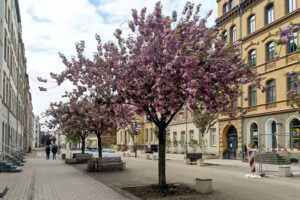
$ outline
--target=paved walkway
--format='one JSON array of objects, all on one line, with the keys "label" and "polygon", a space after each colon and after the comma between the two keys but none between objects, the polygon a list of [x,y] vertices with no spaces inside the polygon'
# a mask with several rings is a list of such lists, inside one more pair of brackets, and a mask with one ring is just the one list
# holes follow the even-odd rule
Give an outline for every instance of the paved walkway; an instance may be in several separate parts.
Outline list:
[{"label": "paved walkway", "polygon": [[6,200],[54,200],[96,200],[123,200],[127,199],[110,188],[90,177],[83,174],[83,173],[59,160],[45,160],[44,155],[42,152],[35,154],[38,156],[32,156],[28,157],[22,172],[17,174],[3,173],[0,174],[0,182],[7,184],[9,189],[4,198]]}]

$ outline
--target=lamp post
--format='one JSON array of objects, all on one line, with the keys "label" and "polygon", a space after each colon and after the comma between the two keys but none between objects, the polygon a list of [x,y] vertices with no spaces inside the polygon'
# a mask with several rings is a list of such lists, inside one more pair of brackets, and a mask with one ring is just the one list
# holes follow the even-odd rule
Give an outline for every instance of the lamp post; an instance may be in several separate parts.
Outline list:
[{"label": "lamp post", "polygon": [[133,120],[130,125],[132,127],[128,130],[129,132],[129,133],[132,137],[133,142],[133,146],[135,154],[135,157],[137,157],[137,144],[134,140],[134,137],[139,134],[140,130],[140,126],[138,122],[135,120]]}]

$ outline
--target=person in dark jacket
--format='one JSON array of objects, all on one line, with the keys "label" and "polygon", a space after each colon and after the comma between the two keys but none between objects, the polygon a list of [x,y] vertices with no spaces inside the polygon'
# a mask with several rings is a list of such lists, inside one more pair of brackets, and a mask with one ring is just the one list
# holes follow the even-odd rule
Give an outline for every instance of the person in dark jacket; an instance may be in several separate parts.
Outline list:
[{"label": "person in dark jacket", "polygon": [[52,149],[53,159],[56,159],[56,155],[58,148],[56,144],[55,143],[52,145]]},{"label": "person in dark jacket", "polygon": [[46,153],[46,158],[48,161],[50,154],[50,146],[48,144],[45,149]]}]

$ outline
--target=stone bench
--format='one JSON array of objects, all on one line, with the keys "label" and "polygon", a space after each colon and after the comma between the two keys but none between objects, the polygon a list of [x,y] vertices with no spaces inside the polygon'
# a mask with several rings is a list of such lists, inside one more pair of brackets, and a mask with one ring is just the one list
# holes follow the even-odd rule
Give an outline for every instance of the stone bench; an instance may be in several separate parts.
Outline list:
[{"label": "stone bench", "polygon": [[144,157],[148,160],[158,160],[158,156],[154,154],[146,154],[146,157]]},{"label": "stone bench", "polygon": [[68,164],[83,164],[89,162],[87,161],[93,158],[93,156],[94,155],[90,154],[74,153],[73,156],[73,158],[65,159],[65,162]]},{"label": "stone bench", "polygon": [[188,153],[186,156],[186,164],[189,165],[193,164],[197,164],[197,161],[202,159],[202,153]]},{"label": "stone bench", "polygon": [[102,171],[119,170],[125,170],[126,168],[126,163],[121,160],[121,157],[106,157],[104,158],[96,158],[96,167],[97,171]]}]

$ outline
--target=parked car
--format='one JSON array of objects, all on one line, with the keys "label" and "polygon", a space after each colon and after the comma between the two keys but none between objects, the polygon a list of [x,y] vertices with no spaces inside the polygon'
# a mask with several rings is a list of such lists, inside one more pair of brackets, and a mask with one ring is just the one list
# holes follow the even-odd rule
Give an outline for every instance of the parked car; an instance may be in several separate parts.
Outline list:
[{"label": "parked car", "polygon": [[158,152],[158,145],[152,144],[151,145],[147,145],[146,148],[145,152],[147,153],[151,153]]}]

